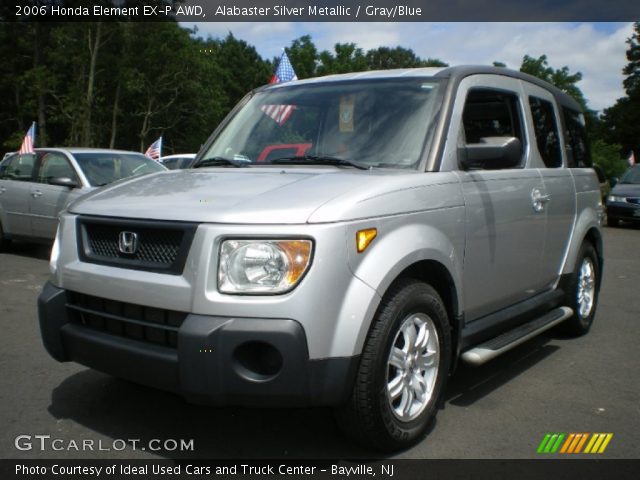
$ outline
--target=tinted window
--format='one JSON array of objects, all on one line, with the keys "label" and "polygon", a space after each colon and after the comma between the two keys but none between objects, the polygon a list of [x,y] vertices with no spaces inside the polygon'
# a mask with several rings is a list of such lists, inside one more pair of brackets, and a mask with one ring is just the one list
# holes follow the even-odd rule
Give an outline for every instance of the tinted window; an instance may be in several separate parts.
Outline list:
[{"label": "tinted window", "polygon": [[33,181],[33,173],[35,162],[35,154],[23,154],[21,155],[15,155],[4,160],[2,164],[1,178],[22,181]]},{"label": "tinted window", "polygon": [[543,161],[547,167],[554,168],[562,166],[562,158],[559,137],[559,132],[554,112],[554,108],[551,102],[535,97],[529,97],[529,102],[533,120],[537,146]]},{"label": "tinted window", "polygon": [[[519,139],[522,147],[526,144],[523,132],[521,110],[517,95],[513,93],[487,89],[474,89],[469,92],[466,100],[463,115],[463,124],[466,143],[471,144],[485,143],[483,139],[493,137],[514,137]],[[485,164],[485,168],[491,168],[491,164]]]},{"label": "tinted window", "polygon": [[566,127],[566,132],[568,151],[568,166],[572,168],[577,168],[590,167],[592,164],[588,144],[584,116],[579,112],[565,107],[563,110]]},{"label": "tinted window", "polygon": [[65,155],[55,152],[45,153],[41,159],[39,171],[37,177],[38,182],[43,183],[49,183],[52,178],[67,177],[77,182],[78,180],[75,172]]}]

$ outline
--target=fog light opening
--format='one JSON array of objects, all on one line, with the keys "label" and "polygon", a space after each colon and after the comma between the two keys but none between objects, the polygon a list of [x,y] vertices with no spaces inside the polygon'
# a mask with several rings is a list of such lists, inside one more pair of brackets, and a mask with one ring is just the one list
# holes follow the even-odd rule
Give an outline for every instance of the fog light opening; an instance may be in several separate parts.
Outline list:
[{"label": "fog light opening", "polygon": [[233,362],[236,372],[244,378],[255,381],[266,381],[275,378],[281,371],[283,364],[283,359],[281,353],[273,346],[267,343],[256,341],[244,343],[236,348],[233,354]]}]

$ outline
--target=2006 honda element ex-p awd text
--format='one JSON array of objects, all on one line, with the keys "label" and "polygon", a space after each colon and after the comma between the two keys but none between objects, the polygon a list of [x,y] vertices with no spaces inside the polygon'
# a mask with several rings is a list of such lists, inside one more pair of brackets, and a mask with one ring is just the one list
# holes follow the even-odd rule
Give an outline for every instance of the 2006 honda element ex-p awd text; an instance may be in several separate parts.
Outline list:
[{"label": "2006 honda element ex-p awd text", "polygon": [[601,201],[598,180],[591,166],[582,112],[575,100],[543,81],[502,68],[454,67],[356,73],[271,85],[250,92],[217,128],[189,168],[122,181],[79,199],[63,211],[51,258],[51,277],[39,297],[39,318],[45,347],[56,360],[78,362],[109,374],[181,394],[189,402],[215,405],[334,406],[341,429],[365,444],[383,450],[401,449],[421,440],[435,415],[447,380],[459,360],[478,366],[553,326],[579,336],[589,330],[595,314],[602,270]]}]

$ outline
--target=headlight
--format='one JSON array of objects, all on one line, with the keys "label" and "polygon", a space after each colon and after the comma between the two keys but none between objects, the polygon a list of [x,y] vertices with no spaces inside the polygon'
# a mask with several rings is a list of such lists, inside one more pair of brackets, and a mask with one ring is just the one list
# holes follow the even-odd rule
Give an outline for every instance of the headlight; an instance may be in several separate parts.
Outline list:
[{"label": "headlight", "polygon": [[59,240],[60,232],[60,228],[59,225],[56,234],[55,239],[52,247],[49,264],[49,268],[51,276],[55,276],[57,271],[57,265],[60,252],[60,244]]},{"label": "headlight", "polygon": [[619,196],[613,195],[609,195],[607,199],[607,202],[611,203],[612,202],[622,202],[622,203],[626,202],[626,197]]},{"label": "headlight", "polygon": [[224,240],[221,246],[218,273],[218,290],[223,293],[236,293],[271,294],[288,292],[299,282],[306,272],[311,262],[312,246],[311,240],[237,240]]}]

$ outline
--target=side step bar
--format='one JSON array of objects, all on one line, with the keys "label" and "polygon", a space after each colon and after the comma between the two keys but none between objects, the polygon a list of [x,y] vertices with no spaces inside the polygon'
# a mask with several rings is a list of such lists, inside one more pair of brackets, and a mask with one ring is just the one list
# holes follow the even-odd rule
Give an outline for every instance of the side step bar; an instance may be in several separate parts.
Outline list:
[{"label": "side step bar", "polygon": [[573,310],[568,307],[559,307],[549,312],[541,317],[519,326],[470,349],[464,352],[461,357],[467,363],[475,366],[479,366],[551,328],[573,315]]}]

